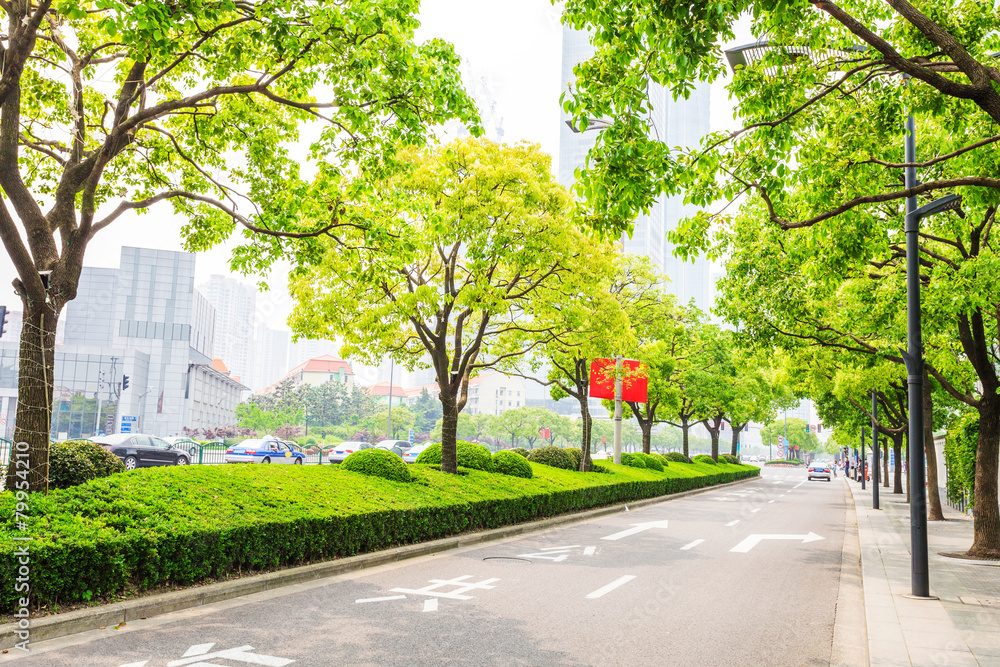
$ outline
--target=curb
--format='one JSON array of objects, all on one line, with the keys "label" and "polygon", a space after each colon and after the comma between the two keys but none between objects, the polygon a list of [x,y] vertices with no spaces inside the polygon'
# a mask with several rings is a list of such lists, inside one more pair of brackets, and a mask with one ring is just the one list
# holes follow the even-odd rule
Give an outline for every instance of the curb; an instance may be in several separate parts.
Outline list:
[{"label": "curb", "polygon": [[[81,609],[30,620],[30,642],[35,643],[82,632],[205,605],[327,577],[331,577],[407,559],[433,554],[620,512],[625,507],[641,507],[700,494],[726,487],[758,480],[758,475],[743,479],[663,496],[624,503],[473,533],[459,535],[442,539],[281,570],[273,572],[125,601]],[[0,649],[9,649],[17,643],[16,623],[0,625]]]},{"label": "curb", "polygon": [[838,589],[834,626],[833,642],[830,661],[831,667],[864,667],[869,666],[867,621],[864,600],[864,582],[861,562],[860,539],[857,514],[852,487],[845,478],[845,532],[842,550],[840,583]]}]

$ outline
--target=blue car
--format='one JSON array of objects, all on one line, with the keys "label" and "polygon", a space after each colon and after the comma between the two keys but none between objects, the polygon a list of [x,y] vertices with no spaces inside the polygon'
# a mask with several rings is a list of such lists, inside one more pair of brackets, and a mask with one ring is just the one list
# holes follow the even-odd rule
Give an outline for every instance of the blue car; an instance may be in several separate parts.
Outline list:
[{"label": "blue car", "polygon": [[304,464],[305,454],[294,449],[289,443],[270,438],[262,439],[247,439],[227,450],[225,456],[225,463],[249,463]]}]

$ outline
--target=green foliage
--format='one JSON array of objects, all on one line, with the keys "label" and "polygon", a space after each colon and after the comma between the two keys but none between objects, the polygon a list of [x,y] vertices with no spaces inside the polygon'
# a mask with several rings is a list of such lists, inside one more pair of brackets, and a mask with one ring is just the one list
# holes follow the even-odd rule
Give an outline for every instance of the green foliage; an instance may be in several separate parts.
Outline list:
[{"label": "green foliage", "polygon": [[533,475],[532,469],[526,458],[510,450],[502,450],[493,455],[493,464],[494,472],[505,475],[515,476],[525,478],[531,478]]},{"label": "green foliage", "polygon": [[119,458],[96,443],[84,440],[70,440],[70,441],[51,443],[49,453],[49,488],[54,489],[63,489],[81,484],[87,481],[126,471],[124,465]]},{"label": "green foliage", "polygon": [[663,462],[658,457],[651,454],[639,453],[631,454],[633,461],[637,461],[647,468],[660,471],[663,471],[664,467]]},{"label": "green foliage", "polygon": [[949,500],[956,503],[964,501],[968,507],[974,506],[975,488],[976,451],[979,431],[979,415],[975,412],[967,412],[948,431],[944,451],[945,461],[948,471],[946,488]]},{"label": "green foliage", "polygon": [[650,454],[659,461],[664,467],[668,466],[670,461],[665,455],[657,453]]},{"label": "green foliage", "polygon": [[507,450],[526,458],[528,454],[528,450],[524,448],[520,447],[516,447],[509,450]]},{"label": "green foliage", "polygon": [[592,472],[607,474],[613,474],[613,472],[609,466],[607,465],[605,461],[597,460],[592,460]]},{"label": "green foliage", "polygon": [[668,461],[683,463],[692,463],[691,459],[680,452],[669,452],[663,455]]},{"label": "green foliage", "polygon": [[[490,472],[493,468],[492,456],[489,449],[482,445],[457,440],[457,458],[459,467],[470,468]],[[415,463],[441,466],[442,457],[442,450],[441,443],[434,443],[419,454]]]},{"label": "green foliage", "polygon": [[632,467],[641,468],[646,468],[647,466],[642,454],[623,452],[621,455],[621,464]]},{"label": "green foliage", "polygon": [[[98,598],[171,586],[185,586],[210,580],[332,559],[611,504],[655,497],[756,475],[758,469],[739,466],[658,472],[613,466],[615,475],[571,472],[534,464],[532,480],[471,470],[464,476],[449,475],[421,465],[409,466],[415,482],[408,484],[343,471],[342,466],[204,466],[148,468],[96,480],[72,488],[29,496],[33,602],[39,606],[74,604],[90,596]],[[1,493],[0,502],[0,613],[12,613],[18,596],[11,585],[16,579],[15,494]]]},{"label": "green foliage", "polygon": [[542,447],[530,450],[527,456],[527,460],[532,462],[566,470],[574,470],[574,459],[567,451],[561,448],[546,445]]},{"label": "green foliage", "polygon": [[730,464],[739,464],[740,462],[737,456],[729,454],[719,454],[719,458]]},{"label": "green foliage", "polygon": [[692,461],[696,463],[700,463],[716,465],[716,461],[710,456],[705,454],[700,454],[693,457]]},{"label": "green foliage", "polygon": [[341,464],[341,469],[401,482],[411,482],[411,476],[407,465],[401,458],[392,452],[383,449],[369,448],[352,453]]},{"label": "green foliage", "polygon": [[574,470],[579,470],[582,460],[583,454],[581,448],[577,447],[567,447],[562,449],[573,458]]},{"label": "green foliage", "polygon": [[785,465],[798,466],[805,465],[803,461],[796,459],[775,459],[775,460],[766,461],[765,465],[776,465],[780,466]]}]

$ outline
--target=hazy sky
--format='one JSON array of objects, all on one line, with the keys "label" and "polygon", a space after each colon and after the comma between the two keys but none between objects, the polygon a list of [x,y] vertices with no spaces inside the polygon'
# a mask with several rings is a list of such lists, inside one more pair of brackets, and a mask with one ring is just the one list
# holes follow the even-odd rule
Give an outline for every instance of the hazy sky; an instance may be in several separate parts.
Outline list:
[{"label": "hazy sky", "polygon": [[[477,80],[485,79],[502,117],[506,142],[525,140],[538,143],[552,156],[558,155],[561,37],[560,10],[545,0],[508,0],[502,4],[463,0],[423,0],[419,38],[440,37],[454,44],[463,61],[463,71]],[[181,227],[184,221],[172,215],[168,204],[163,204],[142,216],[123,217],[107,230],[100,232],[90,244],[85,260],[87,266],[118,267],[121,246],[125,245],[174,250],[182,250]],[[286,328],[285,321],[292,305],[286,287],[287,266],[276,266],[268,280],[272,290],[259,298],[258,309],[270,314],[273,328]],[[228,273],[229,245],[197,256],[197,284],[216,273]],[[732,110],[721,84],[712,90],[712,128],[717,129],[732,126]],[[0,303],[21,309],[10,285],[16,274],[5,255],[0,264]],[[748,30],[741,24],[735,44],[750,42]],[[257,282],[254,277],[238,277],[247,282]]]}]

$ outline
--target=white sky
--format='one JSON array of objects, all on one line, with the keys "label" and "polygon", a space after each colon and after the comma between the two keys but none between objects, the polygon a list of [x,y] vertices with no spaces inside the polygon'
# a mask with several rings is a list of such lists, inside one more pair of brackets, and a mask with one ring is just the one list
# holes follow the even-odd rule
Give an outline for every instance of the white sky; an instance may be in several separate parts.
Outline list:
[{"label": "white sky", "polygon": [[[470,72],[475,79],[486,78],[504,122],[505,142],[524,140],[538,143],[549,155],[558,156],[561,38],[560,9],[545,0],[508,0],[502,3],[471,2],[467,0],[424,0],[418,38],[440,37],[452,43],[463,60],[463,72]],[[142,216],[123,217],[107,230],[100,232],[90,244],[84,265],[99,267],[117,267],[122,245],[182,251],[181,227],[184,221],[172,215],[167,203]],[[269,277],[270,292],[258,298],[258,310],[270,314],[271,328],[287,328],[285,321],[293,305],[287,296],[286,266],[275,266]],[[198,255],[196,285],[216,273],[228,274],[230,244]],[[712,91],[712,129],[733,127],[732,109],[720,82]],[[5,254],[0,264],[0,302],[19,310],[20,305],[10,285],[16,274]],[[746,23],[741,20],[734,45],[751,41]],[[236,277],[247,282],[256,282],[255,277]]]}]

